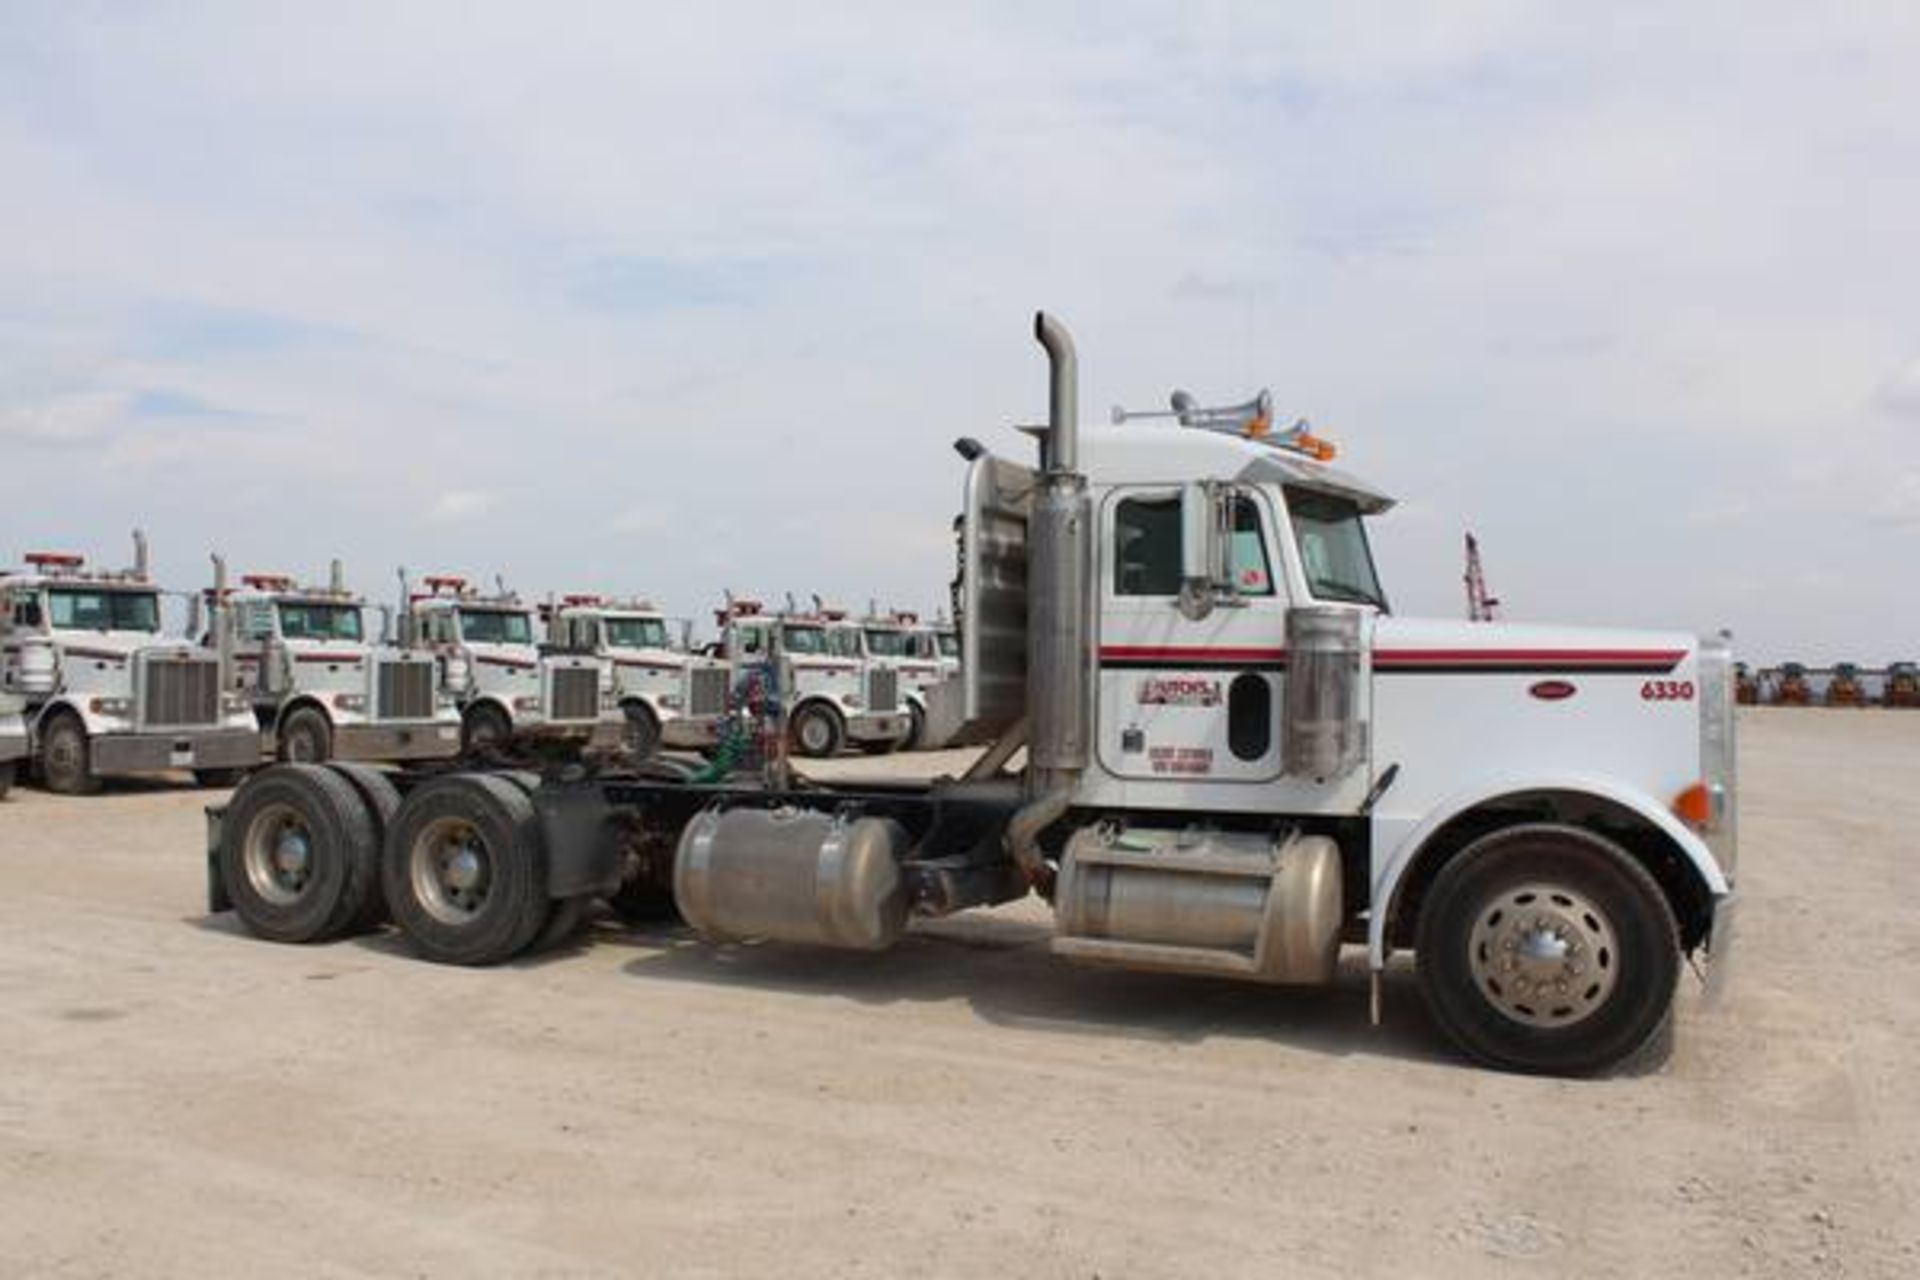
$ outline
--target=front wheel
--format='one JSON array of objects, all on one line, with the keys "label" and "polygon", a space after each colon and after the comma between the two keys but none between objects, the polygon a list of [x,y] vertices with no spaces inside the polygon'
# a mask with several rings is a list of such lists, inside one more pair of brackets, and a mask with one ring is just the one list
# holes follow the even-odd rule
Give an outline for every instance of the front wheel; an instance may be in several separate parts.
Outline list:
[{"label": "front wheel", "polygon": [[11,787],[15,777],[15,766],[12,761],[0,763],[0,800],[4,799]]},{"label": "front wheel", "polygon": [[838,754],[844,742],[844,729],[836,712],[824,704],[815,703],[802,708],[794,715],[790,730],[793,748],[801,755],[810,758],[829,758]]},{"label": "front wheel", "polygon": [[661,728],[657,715],[643,702],[634,701],[624,704],[622,708],[626,723],[626,745],[634,760],[643,761],[652,756],[659,746],[661,738]]},{"label": "front wheel", "polygon": [[279,757],[284,763],[323,763],[331,758],[331,724],[323,713],[312,707],[301,707],[288,716],[279,734]]},{"label": "front wheel", "polygon": [[68,712],[62,712],[53,717],[42,732],[38,762],[41,778],[48,790],[63,795],[92,795],[100,789],[100,781],[91,768],[89,737],[79,718]]},{"label": "front wheel", "polygon": [[1438,1023],[1467,1054],[1489,1065],[1522,1072],[1589,1076],[1620,1065],[1657,1040],[1670,1018],[1680,959],[1677,927],[1667,901],[1651,875],[1620,846],[1589,831],[1557,824],[1531,824],[1493,832],[1467,847],[1442,869],[1425,896],[1416,929],[1416,961],[1423,992]]},{"label": "front wheel", "polygon": [[512,734],[511,724],[505,712],[493,704],[483,703],[468,708],[463,717],[462,734],[462,751],[470,755],[484,753],[499,748]]}]

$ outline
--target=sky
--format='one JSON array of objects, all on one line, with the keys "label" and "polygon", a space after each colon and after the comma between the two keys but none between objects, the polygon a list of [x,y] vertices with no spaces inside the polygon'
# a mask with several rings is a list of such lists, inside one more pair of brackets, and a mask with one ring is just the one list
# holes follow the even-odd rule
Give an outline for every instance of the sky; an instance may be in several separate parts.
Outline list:
[{"label": "sky", "polygon": [[390,599],[395,568],[456,570],[523,589],[643,592],[677,613],[705,615],[723,590],[932,608],[945,597],[963,465],[948,446],[963,434],[1024,455],[1011,424],[1045,416],[1045,362],[1029,331],[1036,307],[1063,317],[1080,346],[1084,412],[1161,407],[1176,385],[1217,404],[1271,387],[1278,407],[1340,443],[1343,464],[1403,499],[1374,531],[1382,575],[1399,612],[1460,616],[1463,531],[1475,531],[1509,619],[1733,631],[1751,657],[1877,662],[1920,654],[1920,133],[1920,6],[1835,4],[774,4],[61,4],[0,2],[0,563],[43,546],[124,562],[129,527],[145,526],[169,587],[204,586],[208,556],[320,578],[337,554],[356,587]]}]

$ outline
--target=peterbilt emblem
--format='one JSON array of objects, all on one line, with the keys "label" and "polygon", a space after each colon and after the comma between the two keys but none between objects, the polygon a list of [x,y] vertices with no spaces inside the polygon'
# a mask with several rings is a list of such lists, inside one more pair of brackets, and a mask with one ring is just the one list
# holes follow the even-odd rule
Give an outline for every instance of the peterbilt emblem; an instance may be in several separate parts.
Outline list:
[{"label": "peterbilt emblem", "polygon": [[1559,701],[1572,697],[1577,691],[1577,687],[1571,682],[1556,679],[1539,681],[1530,686],[1528,692],[1534,698],[1546,701]]}]

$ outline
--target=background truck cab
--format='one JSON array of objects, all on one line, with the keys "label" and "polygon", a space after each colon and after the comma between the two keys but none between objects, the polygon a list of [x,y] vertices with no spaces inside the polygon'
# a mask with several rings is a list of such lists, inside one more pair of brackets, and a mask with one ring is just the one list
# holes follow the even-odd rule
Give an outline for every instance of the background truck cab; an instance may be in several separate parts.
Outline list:
[{"label": "background truck cab", "polygon": [[124,571],[92,571],[79,554],[29,553],[21,570],[0,575],[0,689],[25,700],[34,770],[49,789],[68,794],[92,792],[103,776],[174,769],[191,770],[202,782],[223,783],[260,762],[262,743],[250,704],[223,679],[218,652],[162,635],[160,589],[150,579],[145,538],[135,533],[135,567]]},{"label": "background truck cab", "polygon": [[346,590],[340,564],[335,560],[327,586],[300,586],[286,574],[243,574],[238,589],[206,593],[213,634],[232,647],[233,688],[249,698],[277,758],[288,761],[433,759],[454,756],[460,751],[461,717],[454,700],[441,684],[433,654],[374,643],[368,632],[365,599]]},{"label": "background truck cab", "polygon": [[549,640],[559,648],[598,655],[603,660],[612,695],[626,721],[628,749],[642,759],[661,746],[698,750],[716,744],[726,718],[730,673],[725,663],[691,654],[684,645],[675,643],[669,620],[647,601],[615,601],[593,594],[571,594],[544,608]]},{"label": "background truck cab", "polygon": [[735,671],[766,661],[774,649],[776,627],[780,652],[788,670],[788,724],[792,749],[805,757],[831,757],[848,744],[869,751],[890,751],[904,739],[910,724],[900,705],[897,674],[883,665],[869,670],[858,654],[858,641],[842,612],[802,612],[792,608],[780,614],[765,614],[757,601],[730,599],[716,617],[721,630],[720,650]]},{"label": "background truck cab", "polygon": [[533,611],[515,594],[502,589],[491,595],[481,594],[462,577],[435,574],[424,578],[425,591],[403,589],[403,643],[430,650],[439,660],[443,685],[461,708],[463,750],[474,751],[496,747],[513,737],[578,743],[602,749],[617,747],[624,737],[624,723],[603,674],[606,663],[588,652],[543,651],[536,640]]},{"label": "background truck cab", "polygon": [[11,693],[0,693],[0,798],[4,798],[6,793],[16,778],[20,764],[30,753],[25,720],[23,714],[25,700]]},{"label": "background truck cab", "polygon": [[910,750],[922,750],[940,746],[928,733],[928,691],[949,674],[939,654],[935,632],[921,624],[917,614],[902,609],[882,614],[876,606],[856,626],[861,656],[869,665],[891,667],[897,677],[901,699],[909,718],[909,730],[901,745]]}]

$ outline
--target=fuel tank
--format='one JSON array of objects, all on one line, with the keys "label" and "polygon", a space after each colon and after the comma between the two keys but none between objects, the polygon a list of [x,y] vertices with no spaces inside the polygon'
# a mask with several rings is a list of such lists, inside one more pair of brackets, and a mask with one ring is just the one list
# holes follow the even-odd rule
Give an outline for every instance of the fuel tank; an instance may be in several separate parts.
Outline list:
[{"label": "fuel tank", "polygon": [[870,951],[885,950],[897,941],[905,927],[909,906],[898,863],[911,844],[907,831],[891,820],[869,817],[852,818],[797,808],[706,810],[686,826],[679,842],[674,873],[674,895],[682,916],[700,932],[724,941],[760,939]]}]

